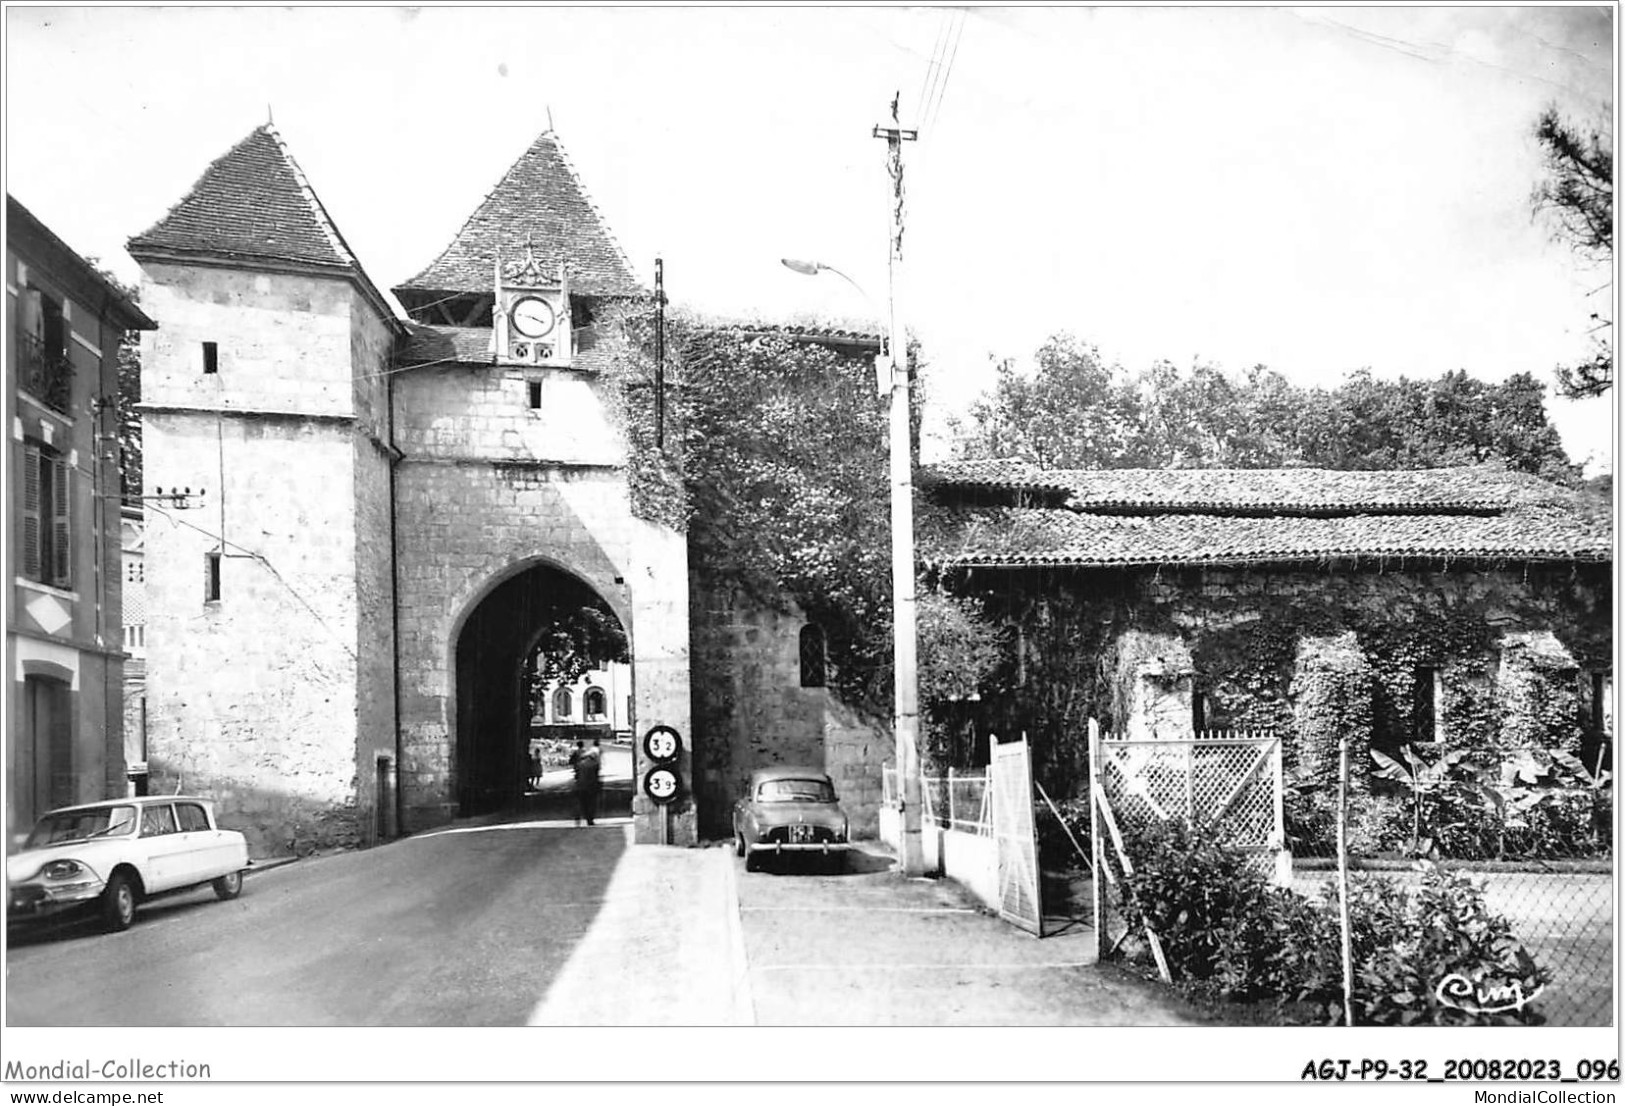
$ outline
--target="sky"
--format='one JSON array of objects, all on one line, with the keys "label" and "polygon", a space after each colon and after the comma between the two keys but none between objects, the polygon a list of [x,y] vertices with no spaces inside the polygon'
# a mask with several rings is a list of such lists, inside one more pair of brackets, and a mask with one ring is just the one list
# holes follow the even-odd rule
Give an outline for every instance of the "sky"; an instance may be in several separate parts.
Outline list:
[{"label": "sky", "polygon": [[[1490,381],[1524,370],[1550,381],[1554,365],[1586,355],[1595,314],[1612,319],[1611,270],[1585,264],[1531,215],[1529,197],[1542,168],[1532,126],[1545,105],[1613,131],[1614,35],[1612,7],[742,8],[9,8],[6,12],[6,188],[72,246],[135,278],[124,242],[162,217],[208,164],[270,116],[374,282],[390,288],[432,261],[507,168],[551,122],[605,219],[646,284],[661,256],[676,303],[723,316],[874,318],[886,298],[890,184],[874,129],[897,93],[902,124],[921,131],[905,148],[907,195],[902,308],[928,359],[933,434],[991,384],[998,359],[1026,364],[1048,335],[1068,330],[1133,370],[1159,359],[1242,370],[1264,363],[1300,383],[1335,384],[1349,370],[1429,378],[1457,368]],[[1612,399],[1548,403],[1573,458],[1610,467]],[[783,256],[820,260],[853,278],[799,276],[778,264]]]}]

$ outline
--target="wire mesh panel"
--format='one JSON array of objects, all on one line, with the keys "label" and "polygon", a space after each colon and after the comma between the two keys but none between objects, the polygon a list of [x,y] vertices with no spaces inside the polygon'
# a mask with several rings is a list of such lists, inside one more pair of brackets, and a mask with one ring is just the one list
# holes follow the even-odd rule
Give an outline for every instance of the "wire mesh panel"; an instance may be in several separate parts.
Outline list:
[{"label": "wire mesh panel", "polygon": [[1042,911],[1040,897],[1036,831],[1032,805],[1032,782],[1030,752],[1026,739],[994,745],[989,769],[993,792],[992,808],[994,828],[998,843],[998,878],[1001,916],[1012,923],[1042,937]]},{"label": "wire mesh panel", "polygon": [[1259,863],[1273,873],[1284,843],[1281,820],[1280,744],[1273,735],[1185,740],[1141,741],[1101,739],[1098,772],[1104,796],[1112,805],[1119,828],[1125,833],[1159,822],[1180,820],[1230,847],[1257,855]]},{"label": "wire mesh panel", "polygon": [[1177,821],[1197,829],[1210,839],[1249,856],[1262,875],[1280,881],[1287,879],[1291,864],[1284,848],[1281,745],[1273,734],[1210,734],[1186,740],[1118,740],[1094,731],[1091,736],[1091,775],[1098,815],[1104,815],[1105,831],[1095,830],[1096,868],[1102,878],[1096,905],[1098,937],[1102,951],[1115,947],[1125,935],[1119,882],[1126,869],[1117,850],[1132,850],[1132,841],[1152,826]]}]

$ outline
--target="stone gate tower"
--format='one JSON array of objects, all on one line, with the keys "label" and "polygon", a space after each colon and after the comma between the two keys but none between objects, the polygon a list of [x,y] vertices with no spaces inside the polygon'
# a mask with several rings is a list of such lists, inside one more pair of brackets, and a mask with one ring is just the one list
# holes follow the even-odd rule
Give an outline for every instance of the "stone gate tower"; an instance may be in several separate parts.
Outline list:
[{"label": "stone gate tower", "polygon": [[147,506],[148,738],[152,789],[203,792],[218,799],[225,821],[248,832],[255,852],[367,841],[393,829],[387,802],[378,802],[376,758],[396,755],[389,527],[391,457],[386,371],[400,324],[343,240],[275,130],[259,127],[211,165],[180,203],[127,247],[143,269],[141,302],[161,323],[142,338],[144,494],[191,489],[183,502],[149,499]]},{"label": "stone gate tower", "polygon": [[[402,791],[408,824],[424,824],[501,801],[502,780],[513,778],[512,720],[522,709],[519,674],[537,634],[532,611],[582,588],[609,605],[631,642],[634,732],[668,725],[684,736],[681,775],[690,778],[688,558],[684,535],[633,517],[628,496],[625,443],[607,408],[606,347],[600,328],[613,306],[646,296],[552,133],[548,131],[524,151],[434,262],[393,290],[414,321],[393,380],[397,446],[395,544],[398,573]],[[640,842],[691,843],[697,830],[691,801],[658,808],[637,792],[633,808]],[[639,746],[634,781],[646,771]]]},{"label": "stone gate tower", "polygon": [[[684,536],[632,516],[623,440],[608,411],[600,321],[615,303],[645,296],[551,131],[540,136],[513,165],[436,260],[393,291],[411,318],[403,321],[368,278],[272,126],[265,125],[223,155],[163,219],[128,245],[143,270],[143,304],[161,323],[142,350],[146,489],[208,488],[185,509],[154,502],[147,522],[149,758],[156,787],[205,791],[219,799],[225,821],[249,831],[257,852],[369,841],[502,807],[521,773],[524,666],[548,612],[577,603],[608,607],[630,642],[634,731],[666,724],[684,736],[680,775],[690,781],[688,565]],[[697,825],[690,795],[659,808],[639,794],[633,805],[639,842],[692,843]]]}]

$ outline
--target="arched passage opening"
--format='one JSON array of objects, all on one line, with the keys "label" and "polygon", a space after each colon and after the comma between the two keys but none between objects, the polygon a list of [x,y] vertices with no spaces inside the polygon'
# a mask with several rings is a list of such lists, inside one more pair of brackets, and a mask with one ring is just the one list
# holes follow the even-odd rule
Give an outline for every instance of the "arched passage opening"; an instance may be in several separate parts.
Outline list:
[{"label": "arched passage opening", "polygon": [[519,809],[536,801],[533,726],[540,704],[586,672],[629,661],[628,634],[612,608],[590,585],[568,571],[549,565],[534,565],[492,589],[467,617],[456,641],[456,771],[459,814],[465,816]]}]

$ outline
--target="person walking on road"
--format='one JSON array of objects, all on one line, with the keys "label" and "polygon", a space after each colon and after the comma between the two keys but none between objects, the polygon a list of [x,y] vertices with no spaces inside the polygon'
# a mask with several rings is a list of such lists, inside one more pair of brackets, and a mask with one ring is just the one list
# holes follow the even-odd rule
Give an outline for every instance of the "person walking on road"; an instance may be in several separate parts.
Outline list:
[{"label": "person walking on road", "polygon": [[588,826],[593,826],[595,818],[600,784],[601,760],[601,748],[596,738],[592,749],[586,749],[582,741],[578,741],[570,759],[574,774],[578,826],[584,819]]}]

